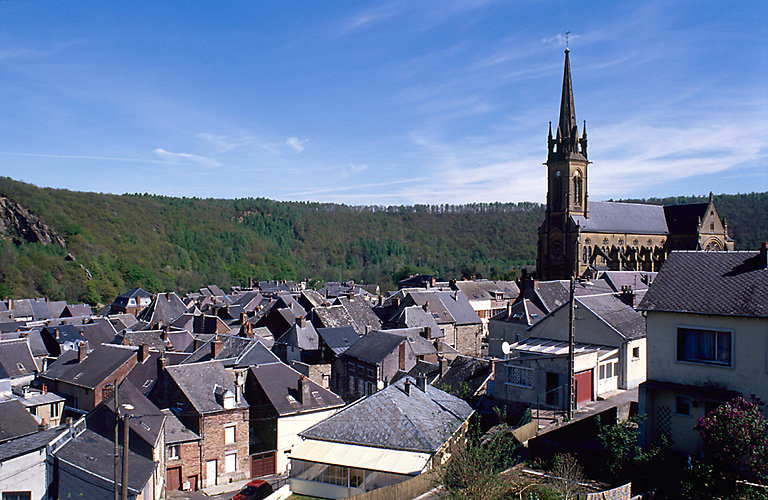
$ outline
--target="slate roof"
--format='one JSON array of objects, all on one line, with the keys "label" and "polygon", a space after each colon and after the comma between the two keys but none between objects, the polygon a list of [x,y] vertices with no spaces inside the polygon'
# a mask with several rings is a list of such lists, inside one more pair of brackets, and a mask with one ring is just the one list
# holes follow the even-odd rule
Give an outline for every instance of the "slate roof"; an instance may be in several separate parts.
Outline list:
[{"label": "slate roof", "polygon": [[171,292],[167,293],[161,293],[157,294],[151,303],[137,316],[137,320],[146,322],[151,327],[155,327],[161,324],[167,325],[187,311],[187,307],[175,293]]},{"label": "slate roof", "polygon": [[400,336],[407,338],[409,348],[413,351],[414,355],[419,356],[437,354],[437,350],[433,343],[425,338],[421,335],[423,331],[421,328],[404,328],[402,329],[389,329],[384,332]]},{"label": "slate roof", "polygon": [[444,384],[454,390],[459,390],[464,382],[467,384],[472,394],[476,393],[488,379],[491,373],[489,362],[486,360],[460,355],[451,362],[447,371],[436,383],[438,387]]},{"label": "slate roof", "polygon": [[599,276],[610,286],[613,291],[620,292],[623,286],[630,286],[635,292],[647,290],[649,285],[655,278],[657,272],[639,271],[602,271]]},{"label": "slate roof", "polygon": [[365,335],[365,327],[361,328],[358,324],[352,317],[343,305],[333,305],[331,306],[317,307],[312,310],[313,322],[317,327],[331,328],[335,328],[347,326],[351,326],[360,335]]},{"label": "slate roof", "polygon": [[[141,391],[145,395],[150,392],[158,378],[158,359],[161,355],[161,351],[149,350],[148,357],[142,362],[137,362],[135,366],[130,371],[126,378]],[[177,356],[172,356],[171,353],[164,353],[167,365],[172,365],[179,364],[180,361]],[[186,353],[182,355],[186,358]]]},{"label": "slate roof", "polygon": [[[436,291],[432,291],[409,289],[411,290],[402,290],[397,293],[402,293],[406,298],[403,302],[401,307],[406,307],[411,300],[414,304],[421,307],[427,306],[428,310],[433,316],[435,320],[438,324],[444,324],[455,323],[455,319]],[[478,315],[473,312],[476,318]]]},{"label": "slate roof", "polygon": [[35,433],[39,430],[38,422],[25,408],[16,398],[0,402],[0,442]]},{"label": "slate roof", "polygon": [[441,301],[453,317],[457,325],[481,324],[481,321],[476,311],[474,311],[467,298],[463,293],[455,291],[440,291],[436,292],[439,296]]},{"label": "slate roof", "polygon": [[393,333],[389,333],[385,331],[373,331],[364,336],[357,342],[345,351],[343,355],[373,364],[378,364],[388,355],[400,346],[399,345],[405,341],[404,337]]},{"label": "slate roof", "polygon": [[624,337],[628,339],[633,339],[645,337],[646,333],[646,323],[645,318],[641,313],[622,301],[616,295],[600,295],[596,296],[584,296],[576,298],[576,302],[585,306],[616,330]]},{"label": "slate roof", "polygon": [[7,441],[0,444],[0,462],[38,450],[45,447],[63,433],[67,431],[67,427],[59,427],[48,429],[30,434]]},{"label": "slate roof", "polygon": [[91,322],[83,325],[80,328],[82,335],[88,342],[90,346],[95,346],[104,343],[114,343],[117,336],[117,332],[111,323],[106,318],[98,318]]},{"label": "slate roof", "polygon": [[[110,493],[113,484],[114,468],[114,443],[99,435],[91,430],[87,429],[61,447],[55,454],[59,462],[59,485],[58,492],[61,498],[103,498],[107,489]],[[128,484],[129,494],[137,495],[151,479],[156,467],[156,463],[129,450],[128,467]],[[118,468],[122,471],[122,455],[118,459]]]},{"label": "slate roof", "polygon": [[84,360],[78,363],[78,350],[70,350],[65,352],[50,365],[43,375],[48,378],[75,385],[92,389],[129,361],[136,358],[136,349],[128,347],[105,344],[97,347],[88,353]]},{"label": "slate roof", "polygon": [[243,368],[256,365],[257,366],[274,363],[281,363],[280,359],[260,340],[255,340],[252,347],[245,352],[237,361],[235,368]]},{"label": "slate roof", "polygon": [[473,413],[472,408],[464,401],[429,385],[424,392],[412,385],[406,395],[404,387],[406,381],[413,382],[412,378],[406,378],[351,405],[300,433],[302,437],[326,441],[399,450],[433,453],[446,443],[452,435]]},{"label": "slate roof", "polygon": [[[303,375],[294,369],[282,363],[273,363],[271,364],[251,367],[250,371],[256,381],[264,392],[271,404],[280,416],[290,415],[302,412],[314,411],[338,407],[344,405],[342,398]],[[311,397],[306,401],[301,401],[298,392],[298,382],[303,376],[305,383],[309,384]]]},{"label": "slate roof", "polygon": [[358,327],[356,330],[366,332],[366,326],[368,331],[381,328],[382,324],[380,319],[374,312],[369,302],[360,296],[353,297],[341,296],[335,299],[335,302],[343,305]]},{"label": "slate roof", "polygon": [[[222,388],[235,393],[236,389],[233,379],[219,361],[211,361],[171,366],[166,367],[167,372],[198,413],[203,414],[225,410],[215,396],[215,388]],[[242,400],[235,403],[235,408],[244,408],[248,406]]]},{"label": "slate roof", "polygon": [[666,220],[670,233],[683,234],[696,234],[701,220],[706,214],[709,203],[706,202],[702,203],[697,203],[673,205],[668,205],[663,207]]},{"label": "slate roof", "polygon": [[28,342],[24,337],[20,339],[6,340],[0,341],[0,378],[16,378],[21,377],[35,373],[38,369],[33,357]]},{"label": "slate roof", "polygon": [[93,314],[93,312],[90,306],[86,304],[74,304],[72,305],[67,305],[59,315],[59,317],[70,317],[85,316],[89,316]]},{"label": "slate roof", "polygon": [[311,322],[306,321],[302,327],[298,322],[290,328],[280,337],[274,342],[284,344],[304,350],[315,350],[319,349],[319,338],[318,333]]},{"label": "slate roof", "polygon": [[336,355],[340,355],[357,342],[361,338],[352,327],[340,327],[338,328],[318,328],[317,332],[320,338]]},{"label": "slate roof", "polygon": [[455,285],[470,301],[475,300],[496,300],[496,294],[499,293],[503,294],[503,299],[515,299],[519,294],[519,289],[514,281],[500,281],[474,280],[472,281],[456,281]]},{"label": "slate roof", "polygon": [[[117,296],[117,298],[124,298],[126,299],[138,297],[141,298],[151,298],[152,294],[142,289],[137,287],[138,288],[133,288]],[[127,304],[127,299],[126,302]]]},{"label": "slate roof", "polygon": [[399,328],[422,328],[429,327],[431,330],[431,338],[437,338],[444,337],[443,333],[432,314],[426,311],[421,306],[409,306],[403,308],[388,321],[387,326],[391,326]]},{"label": "slate roof", "polygon": [[198,435],[183,425],[173,412],[169,409],[162,409],[160,412],[166,416],[165,429],[164,434],[166,446],[169,445],[183,442],[198,441],[201,439]]},{"label": "slate roof", "polygon": [[540,309],[529,299],[523,299],[511,306],[511,315],[505,310],[492,317],[493,321],[501,321],[509,323],[513,323],[523,325],[527,327],[536,323],[545,317],[547,314]]},{"label": "slate roof", "polygon": [[181,352],[185,351],[194,341],[194,336],[186,330],[170,330],[166,332],[167,338],[167,342],[162,339],[164,332],[161,330],[143,330],[141,331],[127,331],[122,334],[122,343],[125,345],[135,346],[146,345],[159,351],[170,350]]},{"label": "slate roof", "polygon": [[[183,362],[184,364],[195,363],[203,361],[209,361],[213,359],[211,342],[216,338],[222,343],[220,354],[215,359],[222,362],[226,366],[240,364],[246,358],[254,361],[271,362],[274,357],[271,353],[267,354],[268,350],[256,340],[243,337],[227,335],[221,335],[213,337],[186,358]],[[256,349],[252,356],[248,357],[248,354],[254,349]]]},{"label": "slate roof", "polygon": [[[122,405],[126,404],[131,405],[134,409],[128,410],[124,408],[120,410],[121,414],[130,414],[129,425],[130,431],[152,447],[155,447],[163,431],[165,416],[161,415],[160,409],[156,406],[129,380],[124,380],[119,386],[118,403]],[[99,428],[98,432],[110,439],[114,434],[114,397],[110,397],[99,404],[86,418],[89,428]],[[108,431],[103,434],[102,430]]]},{"label": "slate roof", "polygon": [[588,218],[580,215],[572,215],[571,219],[580,226],[582,231],[587,232],[610,233],[668,234],[669,232],[663,206],[657,205],[615,202],[588,201]]},{"label": "slate roof", "polygon": [[761,264],[759,252],[703,252],[673,251],[667,259],[638,308],[645,311],[664,311],[714,315],[768,318],[768,268]]}]

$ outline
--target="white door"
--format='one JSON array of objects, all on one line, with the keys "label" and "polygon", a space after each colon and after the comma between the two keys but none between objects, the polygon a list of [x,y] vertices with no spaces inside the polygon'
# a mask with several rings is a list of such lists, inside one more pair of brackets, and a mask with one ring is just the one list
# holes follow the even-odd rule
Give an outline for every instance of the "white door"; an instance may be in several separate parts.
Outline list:
[{"label": "white door", "polygon": [[213,486],[217,484],[217,460],[213,459],[215,460],[210,460],[206,462],[206,475],[205,486],[208,487]]}]

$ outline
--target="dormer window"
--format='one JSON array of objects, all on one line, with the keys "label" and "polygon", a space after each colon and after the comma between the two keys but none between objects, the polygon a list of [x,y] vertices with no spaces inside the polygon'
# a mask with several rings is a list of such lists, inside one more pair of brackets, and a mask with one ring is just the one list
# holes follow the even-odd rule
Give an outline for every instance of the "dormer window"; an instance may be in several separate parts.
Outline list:
[{"label": "dormer window", "polygon": [[231,409],[235,407],[235,399],[234,394],[229,394],[225,395],[224,398],[223,405],[225,409]]}]

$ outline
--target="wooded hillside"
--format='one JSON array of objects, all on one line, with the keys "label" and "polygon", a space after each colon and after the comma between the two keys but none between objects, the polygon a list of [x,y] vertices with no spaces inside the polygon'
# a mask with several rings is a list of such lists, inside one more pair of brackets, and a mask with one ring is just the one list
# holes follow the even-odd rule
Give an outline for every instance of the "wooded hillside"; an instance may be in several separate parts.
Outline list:
[{"label": "wooded hillside", "polygon": [[[278,202],[260,198],[228,200],[167,197],[143,194],[111,195],[42,188],[0,177],[0,193],[29,210],[66,240],[66,247],[27,242],[10,234],[0,237],[0,296],[25,297],[39,296],[103,304],[135,285],[151,291],[170,290],[185,292],[213,282],[223,287],[245,283],[248,277],[263,279],[352,280],[391,287],[398,274],[418,270],[433,272],[446,279],[474,275],[490,278],[514,277],[520,266],[535,264],[536,230],[543,217],[544,206],[532,203],[490,203],[463,205],[436,205],[353,207],[343,205],[300,202]],[[716,203],[737,242],[737,248],[755,248],[768,234],[768,193],[716,196]],[[77,261],[66,260],[68,251]],[[89,280],[81,264],[93,276]],[[683,201],[697,201],[702,198],[687,198]],[[658,203],[670,200],[648,200]]]}]

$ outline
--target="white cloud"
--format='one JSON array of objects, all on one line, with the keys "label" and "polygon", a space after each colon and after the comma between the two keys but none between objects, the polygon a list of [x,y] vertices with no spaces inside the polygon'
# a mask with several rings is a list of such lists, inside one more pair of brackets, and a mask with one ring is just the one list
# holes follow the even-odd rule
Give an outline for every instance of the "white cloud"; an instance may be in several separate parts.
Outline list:
[{"label": "white cloud", "polygon": [[211,143],[221,152],[226,152],[249,144],[253,142],[252,138],[247,136],[235,138],[233,137],[208,133],[199,133],[195,135],[198,138]]},{"label": "white cloud", "polygon": [[159,157],[171,163],[193,163],[209,167],[219,167],[220,163],[215,159],[190,153],[182,153],[170,152],[161,148],[157,148],[152,151]]},{"label": "white cloud", "polygon": [[304,152],[305,148],[304,144],[308,142],[308,139],[304,139],[302,140],[293,136],[286,139],[285,144],[292,148],[296,153]]}]

